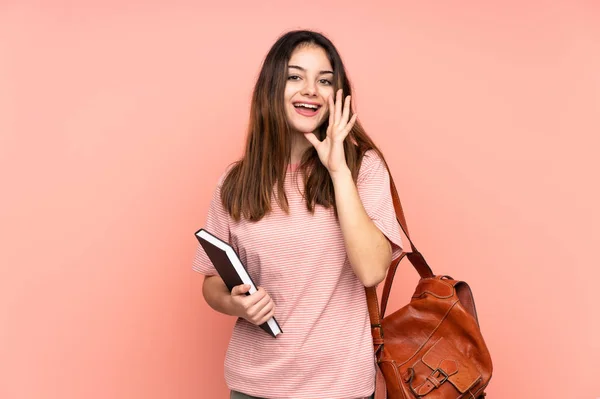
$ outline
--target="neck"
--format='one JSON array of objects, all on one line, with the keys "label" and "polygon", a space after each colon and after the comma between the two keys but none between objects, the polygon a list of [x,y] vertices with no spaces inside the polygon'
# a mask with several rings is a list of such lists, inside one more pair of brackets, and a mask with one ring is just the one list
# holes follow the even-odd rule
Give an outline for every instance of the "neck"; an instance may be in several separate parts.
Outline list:
[{"label": "neck", "polygon": [[305,137],[303,133],[297,132],[292,133],[292,146],[291,151],[290,164],[295,165],[300,163],[303,154],[306,150],[312,146],[312,145]]}]

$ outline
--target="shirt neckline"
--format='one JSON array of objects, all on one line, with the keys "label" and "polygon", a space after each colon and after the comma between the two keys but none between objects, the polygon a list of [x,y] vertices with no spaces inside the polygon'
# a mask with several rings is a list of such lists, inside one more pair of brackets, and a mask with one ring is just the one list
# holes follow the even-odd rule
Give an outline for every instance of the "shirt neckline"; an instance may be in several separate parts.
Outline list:
[{"label": "shirt neckline", "polygon": [[300,164],[298,163],[294,163],[296,164],[288,164],[287,171],[292,172],[296,171],[299,168]]}]

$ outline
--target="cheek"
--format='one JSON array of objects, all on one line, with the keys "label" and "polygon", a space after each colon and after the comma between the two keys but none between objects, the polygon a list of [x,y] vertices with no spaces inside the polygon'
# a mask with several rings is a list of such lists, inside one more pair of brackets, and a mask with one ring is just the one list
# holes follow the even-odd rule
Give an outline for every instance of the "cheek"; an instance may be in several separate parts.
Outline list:
[{"label": "cheek", "polygon": [[325,107],[328,107],[329,103],[329,96],[330,98],[333,94],[333,89],[331,88],[327,88],[327,89],[322,90],[320,94],[323,99]]},{"label": "cheek", "polygon": [[321,95],[326,101],[333,93],[334,92],[333,87],[329,86],[328,86],[323,88],[322,89],[320,92]]},{"label": "cheek", "polygon": [[294,88],[289,85],[291,84],[288,83],[285,88],[284,93],[284,99],[287,101],[289,101],[295,92]]}]

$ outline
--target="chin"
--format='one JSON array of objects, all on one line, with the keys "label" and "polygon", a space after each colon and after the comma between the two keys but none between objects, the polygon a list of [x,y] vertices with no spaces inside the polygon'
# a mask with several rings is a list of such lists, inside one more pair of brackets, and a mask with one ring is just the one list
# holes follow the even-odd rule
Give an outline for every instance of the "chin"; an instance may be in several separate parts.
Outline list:
[{"label": "chin", "polygon": [[309,121],[304,121],[304,123],[298,123],[298,121],[292,121],[291,126],[293,130],[303,133],[309,133],[314,132],[319,128],[322,123],[321,122]]},{"label": "chin", "polygon": [[311,126],[294,124],[293,123],[292,127],[294,130],[300,133],[311,133],[318,129],[318,125],[309,125]]},{"label": "chin", "polygon": [[314,132],[321,126],[324,121],[323,115],[319,115],[315,118],[307,118],[300,115],[296,114],[295,110],[290,110],[287,113],[288,122],[290,126],[294,131],[304,133],[309,133]]}]

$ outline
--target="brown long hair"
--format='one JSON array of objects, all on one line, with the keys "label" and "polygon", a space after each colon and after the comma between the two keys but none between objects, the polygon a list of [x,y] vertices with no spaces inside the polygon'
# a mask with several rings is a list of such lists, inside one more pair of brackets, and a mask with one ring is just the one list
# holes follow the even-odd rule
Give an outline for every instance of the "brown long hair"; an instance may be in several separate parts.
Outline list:
[{"label": "brown long hair", "polygon": [[[324,49],[333,68],[334,76],[333,80],[334,94],[339,88],[343,89],[344,97],[351,94],[351,86],[341,58],[333,43],[322,34],[307,30],[294,30],[279,37],[266,56],[253,92],[244,157],[233,164],[223,182],[221,189],[221,196],[224,207],[235,221],[242,217],[252,221],[258,221],[271,210],[271,198],[276,187],[278,205],[285,211],[289,212],[287,197],[284,190],[284,181],[291,154],[292,132],[287,120],[284,105],[284,93],[286,82],[288,62],[293,52],[298,46],[311,45],[318,46]],[[304,193],[307,209],[313,212],[315,205],[321,205],[328,208],[335,205],[334,187],[328,172],[319,159],[316,150],[311,146],[303,155],[298,170],[304,172]],[[363,154],[370,149],[375,150],[383,160],[383,155],[370,138],[357,120],[344,143],[346,161],[355,182],[357,178]],[[314,133],[322,141],[325,137],[329,122],[328,117]]]}]

